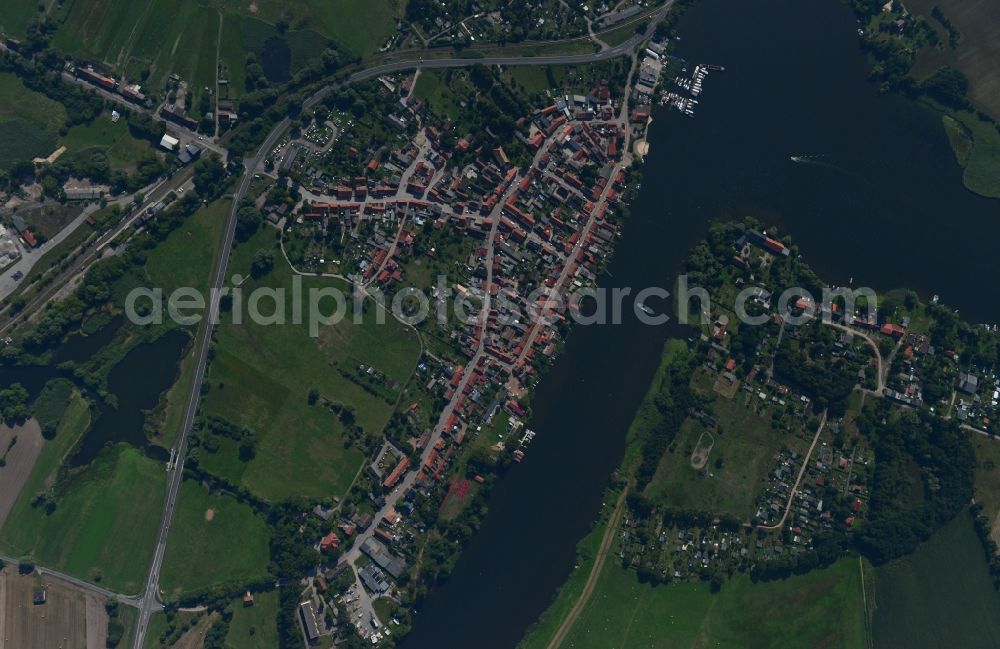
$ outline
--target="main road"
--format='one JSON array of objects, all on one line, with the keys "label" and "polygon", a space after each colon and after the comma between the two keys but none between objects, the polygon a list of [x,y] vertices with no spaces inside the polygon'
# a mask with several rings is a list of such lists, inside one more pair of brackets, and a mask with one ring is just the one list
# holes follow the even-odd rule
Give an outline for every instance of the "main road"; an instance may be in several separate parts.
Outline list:
[{"label": "main road", "polygon": [[[143,649],[152,612],[158,610],[159,577],[171,526],[176,502],[183,476],[183,469],[188,439],[198,408],[202,382],[205,376],[212,330],[219,313],[218,299],[211,299],[207,319],[202,320],[197,334],[195,374],[185,407],[181,433],[175,449],[176,464],[171,474],[154,555],[140,599],[137,628],[132,645],[133,649]],[[463,67],[474,65],[561,65],[584,64],[629,55],[638,44],[652,35],[655,26],[670,8],[675,0],[669,0],[654,17],[647,29],[619,45],[590,55],[558,55],[534,57],[507,56],[503,57],[461,58],[401,61],[377,66],[353,73],[345,82],[326,85],[303,102],[303,108],[307,110],[323,99],[328,93],[346,85],[390,73],[419,68],[429,69]],[[223,286],[235,235],[236,217],[240,203],[252,180],[254,172],[290,125],[291,119],[286,117],[275,126],[253,157],[245,161],[245,172],[233,199],[211,284],[217,295]],[[469,371],[463,382],[472,375]]]}]

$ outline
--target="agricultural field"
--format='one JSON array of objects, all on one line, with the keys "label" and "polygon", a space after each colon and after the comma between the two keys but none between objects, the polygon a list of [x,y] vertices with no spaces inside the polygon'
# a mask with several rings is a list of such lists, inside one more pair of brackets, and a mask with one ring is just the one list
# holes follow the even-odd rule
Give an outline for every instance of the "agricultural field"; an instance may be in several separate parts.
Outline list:
[{"label": "agricultural field", "polygon": [[[8,510],[10,527],[18,526],[20,522],[34,515],[31,501],[35,495],[51,487],[55,480],[57,471],[75,443],[90,425],[90,405],[75,391],[67,400],[64,411],[58,415],[55,439],[45,441],[33,465],[31,472],[25,480],[19,492],[11,493],[5,492],[2,497],[5,503],[7,498],[13,498]],[[0,539],[5,538],[7,529],[4,525],[4,516],[0,516]],[[39,402],[49,390],[47,387],[39,398]],[[39,404],[36,400],[35,409],[39,410]]]},{"label": "agricultural field", "polygon": [[860,561],[846,557],[828,568],[780,581],[754,583],[744,574],[729,580],[718,594],[711,594],[706,583],[692,583],[652,586],[638,581],[634,572],[624,569],[616,561],[608,561],[594,591],[562,646],[578,649],[688,648],[707,647],[726,649],[815,649],[858,649],[866,646],[864,606]]},{"label": "agricultural field", "polygon": [[[187,81],[194,94],[193,111],[198,115],[200,100],[207,90],[215,91],[217,65],[231,81],[232,99],[243,92],[247,53],[255,53],[272,82],[281,82],[322,52],[331,41],[357,57],[373,53],[392,36],[405,5],[404,0],[378,0],[372,3],[361,0],[261,0],[239,4],[226,0],[153,0],[141,3],[118,0],[70,0],[60,3],[47,3],[47,16],[61,23],[51,44],[69,56],[107,65],[130,81],[139,83],[155,93],[163,89],[167,77],[174,72]],[[23,36],[30,21],[36,17],[40,4],[31,0],[9,0],[0,10],[0,24],[12,35]]]},{"label": "agricultural field", "polygon": [[45,157],[55,150],[60,129],[66,121],[66,110],[61,104],[39,93],[29,90],[18,77],[10,73],[0,73],[0,151],[5,152],[0,161],[0,170],[8,169],[19,161],[31,161],[34,157]]},{"label": "agricultural field", "polygon": [[32,419],[21,425],[12,428],[0,422],[0,495],[0,527],[2,527],[29,477],[45,443],[38,422]]},{"label": "agricultural field", "polygon": [[[926,47],[919,52],[914,72],[918,78],[926,78],[942,66],[951,66],[964,73],[970,81],[969,96],[976,107],[990,115],[995,120],[1000,120],[1000,4],[993,2],[966,2],[962,0],[910,0],[906,5],[907,10],[916,16],[923,17],[938,31],[941,44],[936,48]],[[954,49],[949,44],[949,34],[946,26],[932,15],[935,6],[960,35]]]},{"label": "agricultural field", "polygon": [[[153,549],[166,478],[162,464],[146,457],[133,447],[122,444],[69,478],[66,484],[61,485],[57,506],[51,513],[29,504],[32,492],[26,488],[12,515],[0,533],[0,546],[5,554],[29,557],[42,564],[121,592],[138,593]],[[37,468],[45,466],[40,458]]]},{"label": "agricultural field", "polygon": [[[398,393],[383,384],[376,385],[354,377],[359,366],[372,367],[398,387],[407,381],[417,362],[420,347],[416,338],[389,316],[384,324],[376,324],[374,309],[369,309],[361,326],[348,321],[322,328],[317,339],[309,336],[308,322],[275,326],[253,323],[244,313],[243,324],[224,323],[217,332],[215,352],[207,380],[208,389],[203,408],[204,414],[220,416],[254,431],[258,438],[255,458],[243,463],[232,440],[223,440],[217,453],[202,453],[200,460],[205,468],[236,483],[242,483],[262,497],[276,501],[293,495],[320,497],[342,494],[351,484],[365,457],[361,449],[346,446],[344,423],[320,404],[308,405],[309,391],[316,390],[321,397],[353,407],[357,424],[368,434],[378,435],[389,418]],[[252,258],[260,250],[274,253],[274,269],[258,280],[250,279],[241,287],[244,297],[260,286],[293,292],[293,276],[276,245],[273,229],[265,228],[235,251],[231,271],[248,276]],[[310,288],[329,285],[317,278],[302,278],[302,289],[307,296]],[[271,314],[273,301],[262,300],[261,312]],[[289,314],[290,297],[284,311]]]},{"label": "agricultural field", "polygon": [[948,646],[966,649],[985,649],[1000,646],[1000,595],[994,587],[984,555],[983,547],[976,534],[971,516],[968,512],[963,512],[909,556],[879,567],[875,571],[875,611],[873,621],[874,649],[894,649],[898,647],[913,649],[928,649]]},{"label": "agricultural field", "polygon": [[[803,452],[808,445],[796,436],[773,428],[768,410],[759,413],[742,402],[752,396],[740,390],[731,401],[717,394],[710,410],[719,418],[719,425],[712,431],[693,417],[685,420],[677,437],[667,450],[645,492],[653,500],[674,507],[731,514],[745,520],[752,518],[756,510],[755,499],[766,485],[766,475],[773,463],[772,458],[785,446]],[[696,390],[700,372],[696,372],[693,380]]]},{"label": "agricultural field", "polygon": [[233,582],[247,583],[267,577],[268,549],[269,537],[266,521],[248,506],[227,495],[210,493],[204,485],[188,479],[182,484],[176,511],[174,525],[166,552],[160,585],[167,596],[178,596]]},{"label": "agricultural field", "polygon": [[[108,618],[103,598],[90,594],[86,594],[59,581],[35,575],[20,575],[13,565],[0,570],[0,628],[3,634],[0,638],[0,646],[21,649],[32,649],[46,647],[104,647],[106,643]],[[36,590],[45,590],[46,604],[34,605],[33,598]]]}]

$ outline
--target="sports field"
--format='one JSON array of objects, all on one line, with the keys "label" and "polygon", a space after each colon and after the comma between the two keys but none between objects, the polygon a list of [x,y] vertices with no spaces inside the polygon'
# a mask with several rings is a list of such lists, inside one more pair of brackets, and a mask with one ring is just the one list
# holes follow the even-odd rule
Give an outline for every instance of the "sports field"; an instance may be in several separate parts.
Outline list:
[{"label": "sports field", "polygon": [[[858,649],[866,647],[862,579],[858,559],[845,558],[828,568],[782,581],[753,583],[746,575],[737,576],[726,583],[719,594],[711,594],[707,584],[697,583],[652,586],[640,583],[633,572],[611,560],[606,564],[598,585],[562,646],[577,649],[681,649],[707,647],[726,649]],[[526,643],[522,649],[535,649],[546,645]]]},{"label": "sports field", "polygon": [[[361,365],[374,367],[400,387],[412,373],[420,351],[417,339],[389,316],[385,324],[376,324],[371,310],[359,326],[349,321],[323,329],[318,338],[310,338],[307,323],[291,324],[291,297],[286,303],[287,325],[256,324],[245,316],[243,324],[224,323],[217,332],[215,353],[208,375],[204,411],[248,427],[258,433],[257,455],[246,464],[239,459],[235,442],[224,440],[218,453],[202,453],[201,462],[207,469],[237,483],[242,483],[262,497],[275,500],[291,496],[326,497],[346,492],[365,457],[357,447],[345,448],[344,424],[332,413],[320,405],[308,405],[308,393],[314,389],[325,398],[351,406],[363,431],[378,436],[390,415],[393,405],[385,396],[397,393],[382,384],[377,390],[345,377]],[[235,251],[230,271],[248,276],[252,258],[259,249],[275,252],[275,269],[259,280],[249,280],[240,287],[246,297],[257,287],[281,288],[292,296],[292,273],[277,248],[272,228],[265,228]],[[316,278],[303,278],[303,291],[329,284]],[[262,313],[272,313],[272,301],[262,301]]]},{"label": "sports field", "polygon": [[209,493],[206,486],[188,479],[181,486],[174,523],[163,564],[161,583],[164,592],[169,598],[235,582],[244,583],[266,578],[269,558],[269,536],[266,521],[249,507],[226,495]]}]

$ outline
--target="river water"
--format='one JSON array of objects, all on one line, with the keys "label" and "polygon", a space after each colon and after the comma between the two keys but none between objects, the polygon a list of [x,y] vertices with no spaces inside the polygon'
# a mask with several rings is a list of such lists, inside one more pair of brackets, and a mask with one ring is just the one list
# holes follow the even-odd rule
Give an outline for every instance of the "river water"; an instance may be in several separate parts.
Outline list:
[{"label": "river water", "polygon": [[[938,294],[974,322],[1000,322],[1000,306],[992,299],[1000,273],[995,253],[1000,234],[1000,201],[982,199],[965,190],[937,114],[904,98],[880,95],[866,80],[868,69],[856,37],[857,25],[848,7],[833,0],[767,0],[740,3],[701,0],[682,18],[675,52],[692,63],[724,64],[726,71],[710,73],[694,119],[661,110],[655,117],[641,190],[604,286],[670,285],[686,253],[703,235],[711,219],[751,215],[794,236],[808,262],[831,284],[853,282],[880,290],[908,286],[927,297]],[[580,327],[572,333],[563,354],[539,385],[530,427],[538,433],[523,464],[516,465],[492,492],[484,526],[465,549],[449,581],[432,592],[401,646],[406,649],[475,647],[479,649],[512,648],[544,610],[573,567],[575,547],[598,513],[603,490],[623,454],[625,432],[657,366],[668,328],[642,326],[631,317],[622,326]],[[791,155],[818,155],[809,165],[791,162]]]}]

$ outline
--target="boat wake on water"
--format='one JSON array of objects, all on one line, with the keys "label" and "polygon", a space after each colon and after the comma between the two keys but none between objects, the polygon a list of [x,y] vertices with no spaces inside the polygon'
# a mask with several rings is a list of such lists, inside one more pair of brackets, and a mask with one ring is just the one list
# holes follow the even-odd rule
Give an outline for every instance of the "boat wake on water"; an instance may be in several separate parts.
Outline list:
[{"label": "boat wake on water", "polygon": [[814,166],[828,168],[860,180],[866,184],[871,185],[871,181],[863,175],[855,171],[839,166],[832,161],[832,157],[828,154],[796,154],[790,156],[790,161],[794,163]]}]

